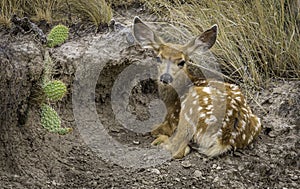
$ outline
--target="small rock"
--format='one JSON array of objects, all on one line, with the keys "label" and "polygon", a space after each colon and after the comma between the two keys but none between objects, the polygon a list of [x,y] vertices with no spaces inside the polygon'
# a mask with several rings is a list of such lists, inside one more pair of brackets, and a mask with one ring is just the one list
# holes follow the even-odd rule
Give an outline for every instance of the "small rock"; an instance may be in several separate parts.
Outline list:
[{"label": "small rock", "polygon": [[174,178],[175,181],[180,182],[180,178],[176,178],[178,177]]},{"label": "small rock", "polygon": [[97,181],[91,181],[90,184],[91,186],[96,187],[98,185]]},{"label": "small rock", "polygon": [[291,179],[291,180],[296,181],[298,180],[298,176],[296,175],[291,174],[289,175]]},{"label": "small rock", "polygon": [[195,170],[195,172],[193,174],[194,177],[197,178],[202,178],[202,172],[198,170]]},{"label": "small rock", "polygon": [[272,138],[275,138],[277,135],[275,131],[272,131],[268,133],[268,136]]},{"label": "small rock", "polygon": [[218,167],[217,165],[216,170],[218,170],[222,169],[219,165]]},{"label": "small rock", "polygon": [[159,176],[160,172],[158,169],[154,168],[151,169],[148,169],[148,171],[150,171],[152,173],[158,174]]},{"label": "small rock", "polygon": [[181,163],[184,168],[189,168],[193,165],[189,162],[191,161],[185,160],[187,161],[182,161]]},{"label": "small rock", "polygon": [[216,176],[213,181],[215,183],[219,181],[219,177],[217,176]]},{"label": "small rock", "polygon": [[55,180],[52,180],[51,184],[55,186],[59,185],[58,184]]},{"label": "small rock", "polygon": [[218,168],[217,167],[217,164],[213,164],[212,167],[214,169]]},{"label": "small rock", "polygon": [[133,141],[133,144],[138,145],[141,143],[138,141]]},{"label": "small rock", "polygon": [[238,171],[241,171],[245,168],[243,167],[245,166],[242,165],[238,166],[237,170],[238,168]]}]

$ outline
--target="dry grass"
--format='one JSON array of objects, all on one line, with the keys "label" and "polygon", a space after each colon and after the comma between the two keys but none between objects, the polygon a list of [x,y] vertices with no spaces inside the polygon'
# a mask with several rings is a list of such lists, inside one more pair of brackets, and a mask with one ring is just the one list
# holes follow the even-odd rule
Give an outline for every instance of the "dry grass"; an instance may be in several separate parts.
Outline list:
[{"label": "dry grass", "polygon": [[171,2],[168,0],[155,0],[151,1],[145,1],[149,8],[161,18],[168,18],[171,22],[184,23],[195,35],[214,24],[218,24],[219,28],[219,32],[217,45],[212,49],[222,66],[223,70],[234,79],[256,86],[260,86],[266,83],[266,80],[274,78],[287,78],[300,79],[300,55],[299,51],[300,47],[300,23],[299,6],[296,1],[274,0],[269,0],[263,1],[259,0],[247,1],[248,0],[210,1],[187,0],[185,1],[175,0]]},{"label": "dry grass", "polygon": [[300,30],[300,0],[230,0],[210,1],[188,0],[152,0],[148,1],[144,0],[135,1],[131,0],[124,1],[116,0],[34,0],[30,1],[24,0],[2,0],[0,4],[0,26],[10,27],[10,19],[13,14],[20,16],[27,16],[32,20],[38,21],[45,20],[49,23],[67,20],[70,22],[80,20],[92,22],[96,26],[109,22],[112,16],[112,11],[109,5],[120,6],[125,6],[140,2],[144,2],[149,9],[161,19],[166,19],[175,23],[180,23],[184,25],[196,35],[213,24],[218,24],[219,30],[218,41],[213,50],[222,66],[223,71],[232,78],[237,81],[243,81],[246,85],[259,86],[265,84],[267,80],[275,78],[285,78],[300,79]]},{"label": "dry grass", "polygon": [[[62,11],[65,7],[64,3],[66,2],[63,0],[33,0],[35,1],[31,1],[31,6],[34,7],[31,11],[31,15],[34,15],[30,18],[34,21],[39,21],[44,20],[48,22],[46,23],[60,22],[64,20],[66,20],[67,19],[63,17]],[[29,7],[30,6],[24,6],[24,8],[26,12],[30,12]]]},{"label": "dry grass", "polygon": [[[70,6],[71,4],[71,10],[75,12],[80,15],[81,18],[86,19],[92,22],[97,26],[98,26],[104,23],[108,24],[110,21],[112,17],[112,11],[110,7],[106,2],[105,0],[69,0]],[[72,10],[73,7],[74,10]]]},{"label": "dry grass", "polygon": [[20,11],[20,6],[21,6],[20,2],[19,2],[15,0],[2,0],[0,3],[0,26],[8,28],[12,25],[11,24],[10,20],[12,15],[15,14],[22,14],[22,11]]},{"label": "dry grass", "polygon": [[72,22],[72,20],[81,20],[91,22],[97,26],[104,23],[108,23],[112,17],[112,11],[110,7],[105,0],[33,0],[29,1],[25,0],[2,0],[0,4],[0,25],[9,28],[10,26],[10,19],[13,14],[16,14],[20,17],[25,16],[29,17],[33,21],[38,22],[44,20],[48,23],[59,23],[64,22],[68,20]]}]

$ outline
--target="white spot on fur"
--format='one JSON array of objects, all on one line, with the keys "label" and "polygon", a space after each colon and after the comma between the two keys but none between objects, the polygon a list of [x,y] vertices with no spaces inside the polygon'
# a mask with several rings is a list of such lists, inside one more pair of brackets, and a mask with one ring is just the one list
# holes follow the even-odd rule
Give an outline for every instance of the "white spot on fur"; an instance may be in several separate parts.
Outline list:
[{"label": "white spot on fur", "polygon": [[205,123],[208,124],[213,124],[217,122],[217,119],[214,115],[210,115],[210,117],[205,119]]},{"label": "white spot on fur", "polygon": [[239,101],[241,101],[241,97],[239,96],[238,95],[235,99]]},{"label": "white spot on fur", "polygon": [[208,99],[209,98],[205,97],[203,99],[204,104],[208,104]]},{"label": "white spot on fur", "polygon": [[200,105],[197,110],[200,111],[203,109]]},{"label": "white spot on fur", "polygon": [[233,91],[231,92],[235,95],[241,95],[241,92],[239,91]]},{"label": "white spot on fur", "polygon": [[189,111],[190,115],[192,115],[193,111],[193,109],[191,107]]},{"label": "white spot on fur", "polygon": [[213,106],[214,105],[209,105],[204,109],[211,110],[212,110]]},{"label": "white spot on fur", "polygon": [[227,113],[228,116],[232,116],[233,114],[233,110],[228,110]]},{"label": "white spot on fur", "polygon": [[242,106],[242,110],[246,112],[247,113],[248,113],[248,109],[247,109],[243,107]]},{"label": "white spot on fur", "polygon": [[243,141],[244,140],[246,139],[246,135],[244,133],[242,136]]},{"label": "white spot on fur", "polygon": [[230,121],[229,117],[227,116],[226,115],[225,121],[228,122]]},{"label": "white spot on fur", "polygon": [[198,101],[196,99],[195,101],[194,99],[193,104],[196,105]]},{"label": "white spot on fur", "polygon": [[206,116],[206,114],[202,113],[198,116],[201,118],[207,117]]},{"label": "white spot on fur", "polygon": [[232,137],[235,139],[237,135],[237,133],[236,132],[232,132]]},{"label": "white spot on fur", "polygon": [[233,84],[230,85],[230,86],[232,90],[238,90],[239,88],[239,87]]},{"label": "white spot on fur", "polygon": [[233,99],[232,98],[231,103],[232,106],[237,105],[236,101]]},{"label": "white spot on fur", "polygon": [[253,140],[253,136],[251,135],[248,140],[248,144]]},{"label": "white spot on fur", "polygon": [[222,128],[224,128],[228,125],[227,124],[226,122],[223,122]]},{"label": "white spot on fur", "polygon": [[210,111],[206,112],[207,115],[211,115],[212,113],[212,111]]},{"label": "white spot on fur", "polygon": [[221,137],[223,132],[222,133],[222,129],[219,129],[217,133],[217,136],[220,137]]},{"label": "white spot on fur", "polygon": [[230,143],[233,144],[234,144],[234,140],[232,139],[230,139]]},{"label": "white spot on fur", "polygon": [[242,130],[245,130],[246,124],[247,123],[243,120],[241,121],[242,125]]},{"label": "white spot on fur", "polygon": [[208,93],[206,94],[211,94],[211,90],[210,87],[204,87],[202,90],[202,91]]},{"label": "white spot on fur", "polygon": [[231,106],[234,110],[238,111],[237,107],[235,105],[231,105]]}]

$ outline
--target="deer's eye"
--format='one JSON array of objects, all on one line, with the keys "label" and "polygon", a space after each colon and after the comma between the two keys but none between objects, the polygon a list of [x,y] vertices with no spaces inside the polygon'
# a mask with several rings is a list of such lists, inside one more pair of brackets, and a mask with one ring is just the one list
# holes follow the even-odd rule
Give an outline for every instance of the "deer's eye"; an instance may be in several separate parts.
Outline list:
[{"label": "deer's eye", "polygon": [[185,62],[185,60],[182,60],[177,64],[179,68],[182,68],[184,66]]}]

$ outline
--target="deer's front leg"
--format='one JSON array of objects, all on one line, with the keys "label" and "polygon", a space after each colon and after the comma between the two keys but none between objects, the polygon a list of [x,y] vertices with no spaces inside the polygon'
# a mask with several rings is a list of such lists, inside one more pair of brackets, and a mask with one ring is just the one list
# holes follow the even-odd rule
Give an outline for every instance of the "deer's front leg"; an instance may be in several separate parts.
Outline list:
[{"label": "deer's front leg", "polygon": [[179,143],[172,143],[172,138],[170,141],[170,137],[169,137],[165,135],[159,135],[152,143],[151,145],[160,145],[170,152],[171,153],[173,158],[176,159],[180,159],[184,157],[188,154],[190,153],[190,148],[186,142],[184,142],[184,141],[178,144]]},{"label": "deer's front leg", "polygon": [[154,126],[153,130],[151,132],[152,135],[156,137],[160,135],[164,135],[171,136],[172,134],[172,129],[171,125],[170,125],[168,120],[166,120],[162,123]]}]

